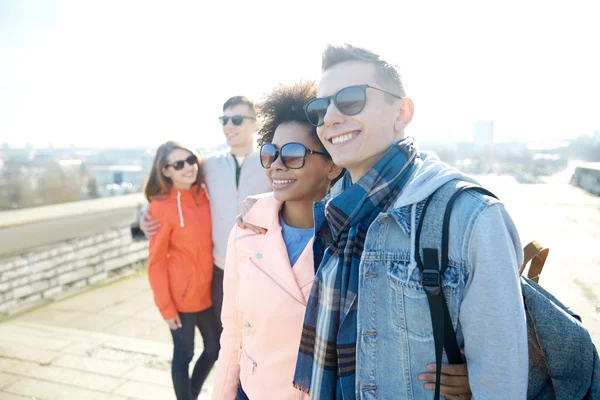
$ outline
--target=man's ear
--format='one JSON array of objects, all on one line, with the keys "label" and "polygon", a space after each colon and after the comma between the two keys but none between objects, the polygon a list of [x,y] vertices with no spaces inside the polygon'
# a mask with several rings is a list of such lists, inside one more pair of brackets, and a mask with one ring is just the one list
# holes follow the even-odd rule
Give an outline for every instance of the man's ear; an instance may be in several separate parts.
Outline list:
[{"label": "man's ear", "polygon": [[409,98],[407,97],[402,99],[399,103],[398,108],[397,118],[394,125],[395,132],[403,132],[405,127],[411,122],[414,114],[414,102]]}]

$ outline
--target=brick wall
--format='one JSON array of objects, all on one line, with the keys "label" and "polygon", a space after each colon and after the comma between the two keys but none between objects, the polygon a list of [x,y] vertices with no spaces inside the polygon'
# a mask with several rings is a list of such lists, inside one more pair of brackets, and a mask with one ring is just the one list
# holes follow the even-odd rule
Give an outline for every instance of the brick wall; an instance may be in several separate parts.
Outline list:
[{"label": "brick wall", "polygon": [[98,284],[120,275],[124,275],[143,267],[148,255],[146,240],[133,240],[130,227],[126,227],[109,229],[101,233],[64,241],[7,258],[0,257],[0,314],[6,314],[71,293],[87,286]]}]

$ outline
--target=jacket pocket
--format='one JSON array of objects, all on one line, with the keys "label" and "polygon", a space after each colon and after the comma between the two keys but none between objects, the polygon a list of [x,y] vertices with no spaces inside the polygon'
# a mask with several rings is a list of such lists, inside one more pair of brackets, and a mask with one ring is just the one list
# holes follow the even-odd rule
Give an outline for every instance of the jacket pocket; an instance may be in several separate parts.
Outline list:
[{"label": "jacket pocket", "polygon": [[189,294],[191,287],[192,281],[192,277],[188,270],[180,265],[170,265],[168,270],[169,284],[171,291],[172,296],[179,299],[183,299]]},{"label": "jacket pocket", "polygon": [[191,284],[191,278],[189,277],[188,276],[187,281],[184,290],[181,296],[183,298],[185,298],[189,292]]},{"label": "jacket pocket", "polygon": [[[391,302],[392,312],[392,322],[397,326],[405,330],[410,338],[422,341],[433,340],[433,331],[429,304],[426,293],[421,282],[421,272],[416,268],[409,272],[407,263],[399,263],[393,262],[389,269],[390,284],[393,294],[393,298]],[[448,268],[444,276],[442,287],[450,313],[454,327],[456,327],[458,314],[457,294],[460,286],[461,274],[457,268]]]},{"label": "jacket pocket", "polygon": [[433,331],[428,301],[425,292],[405,285],[398,285],[395,290],[396,298],[394,302],[397,308],[394,314],[398,324],[406,329],[409,337],[420,340],[429,340],[433,338]]},{"label": "jacket pocket", "polygon": [[425,340],[433,337],[433,333],[427,297],[423,289],[418,287],[418,283],[416,275],[420,275],[419,271],[409,271],[408,263],[395,261],[390,261],[387,266],[388,270],[390,290],[390,295],[389,302],[391,309],[392,323],[396,326],[404,330],[408,333],[409,337],[421,340]]},{"label": "jacket pocket", "polygon": [[258,393],[263,393],[263,386],[258,363],[256,361],[253,357],[249,356],[243,343],[242,342],[240,349],[240,378],[243,387],[246,392]]}]

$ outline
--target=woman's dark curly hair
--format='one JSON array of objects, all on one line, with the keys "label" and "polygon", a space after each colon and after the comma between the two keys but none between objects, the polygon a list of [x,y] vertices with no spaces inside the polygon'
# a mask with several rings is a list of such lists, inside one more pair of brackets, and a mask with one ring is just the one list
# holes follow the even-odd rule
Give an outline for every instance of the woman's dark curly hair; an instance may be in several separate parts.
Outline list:
[{"label": "woman's dark curly hair", "polygon": [[[310,128],[311,135],[315,138],[322,151],[331,159],[329,154],[318,137],[316,128],[308,122],[303,106],[309,101],[317,96],[317,87],[314,81],[301,81],[292,85],[285,85],[281,84],[277,87],[269,94],[265,96],[259,106],[259,116],[262,120],[262,125],[258,132],[258,142],[259,146],[272,142],[275,131],[280,124],[294,122],[305,125]],[[345,173],[345,168],[340,173],[336,178],[332,180],[331,185],[335,184]]]},{"label": "woman's dark curly hair", "polygon": [[306,125],[323,150],[325,150],[318,138],[316,128],[309,123],[305,114],[303,107],[307,102],[316,97],[317,89],[316,85],[314,81],[302,81],[291,85],[286,85],[282,84],[278,86],[270,93],[265,96],[259,106],[259,115],[262,125],[258,132],[258,142],[259,146],[272,142],[275,131],[280,124],[294,122]]}]

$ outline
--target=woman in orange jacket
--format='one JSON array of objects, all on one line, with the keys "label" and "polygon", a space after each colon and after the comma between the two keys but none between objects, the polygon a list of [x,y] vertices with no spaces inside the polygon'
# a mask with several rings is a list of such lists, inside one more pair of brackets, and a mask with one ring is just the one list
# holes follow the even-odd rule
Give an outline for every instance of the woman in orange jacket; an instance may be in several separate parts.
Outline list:
[{"label": "woman in orange jacket", "polygon": [[[219,348],[220,325],[212,309],[211,290],[213,265],[210,212],[202,168],[202,160],[194,151],[170,140],[159,147],[156,154],[149,179],[144,192],[150,204],[150,212],[162,224],[158,234],[150,238],[148,268],[148,274],[156,305],[170,328],[174,346],[172,369],[172,377],[177,400],[197,399],[206,378],[218,356]],[[200,330],[204,344],[204,350],[195,366],[190,380],[189,365],[193,357],[195,327]]]}]

